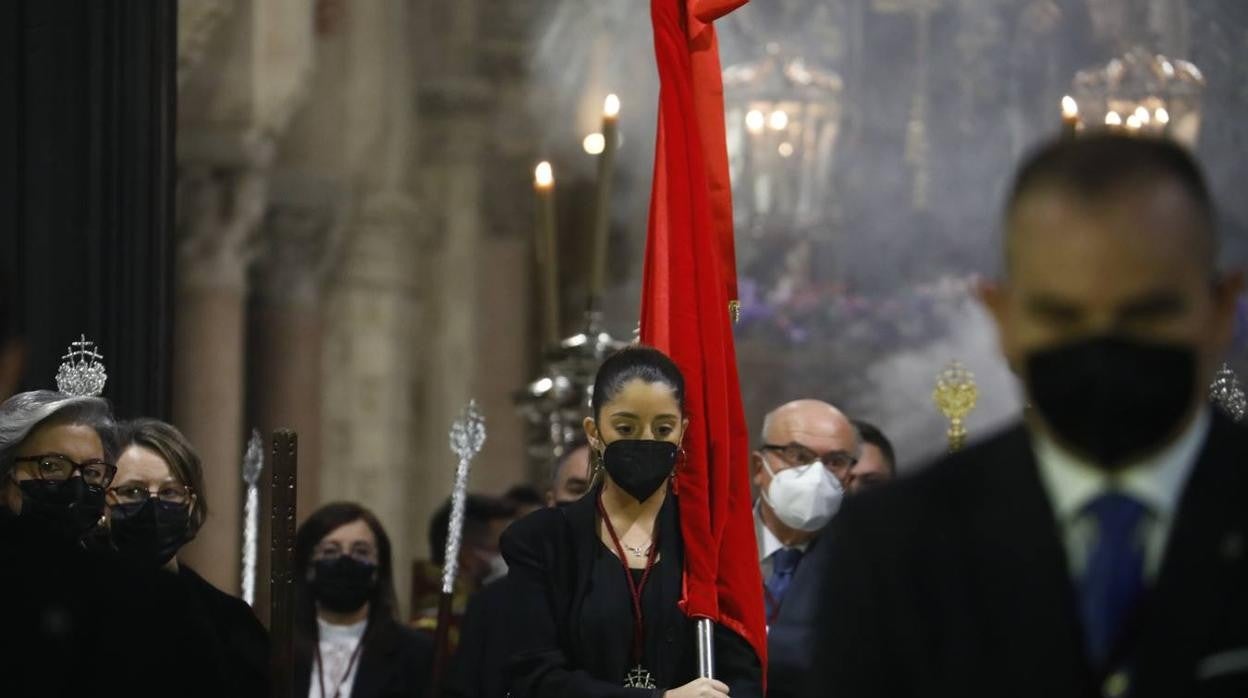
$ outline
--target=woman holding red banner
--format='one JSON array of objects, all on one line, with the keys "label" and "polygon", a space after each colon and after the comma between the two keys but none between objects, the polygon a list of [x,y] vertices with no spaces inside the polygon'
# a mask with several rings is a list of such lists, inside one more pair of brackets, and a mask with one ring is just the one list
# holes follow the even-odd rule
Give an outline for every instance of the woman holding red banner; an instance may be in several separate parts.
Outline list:
[{"label": "woman holding red banner", "polygon": [[589,495],[562,509],[541,509],[509,527],[500,544],[509,566],[511,650],[507,676],[514,698],[649,696],[672,698],[719,698],[763,695],[761,664],[748,643],[733,632],[717,626],[715,639],[717,680],[697,678],[695,623],[677,607],[681,597],[684,549],[675,494],[682,439],[689,422],[684,410],[684,378],[675,364],[664,353],[649,347],[629,347],[608,358],[597,373],[592,396],[592,413],[584,425],[593,454],[595,484]]}]

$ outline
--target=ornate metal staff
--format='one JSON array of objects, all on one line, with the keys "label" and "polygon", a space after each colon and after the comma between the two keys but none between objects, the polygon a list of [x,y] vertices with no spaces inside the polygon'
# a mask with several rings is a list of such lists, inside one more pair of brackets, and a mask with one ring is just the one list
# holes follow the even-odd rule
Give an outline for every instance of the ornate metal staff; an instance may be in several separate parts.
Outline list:
[{"label": "ornate metal staff", "polygon": [[262,438],[258,430],[253,430],[246,449],[243,461],[242,474],[246,487],[246,496],[244,508],[244,531],[241,587],[243,600],[254,607],[259,524],[259,496],[258,485],[264,462]]},{"label": "ornate metal staff", "polygon": [[1248,398],[1245,394],[1236,375],[1225,362],[1215,375],[1215,379],[1210,387],[1210,395],[1212,402],[1220,408],[1235,421],[1241,421],[1248,412]]},{"label": "ornate metal staff", "polygon": [[973,374],[959,362],[954,359],[938,374],[933,396],[934,403],[950,422],[947,434],[949,451],[953,452],[958,450],[965,444],[967,433],[963,419],[976,407],[978,393]]},{"label": "ornate metal staff", "polygon": [[271,492],[270,609],[270,666],[272,693],[273,698],[292,698],[294,687],[293,664],[294,616],[294,553],[297,482],[297,434],[290,430],[279,430],[273,433],[272,446]]},{"label": "ornate metal staff", "polygon": [[459,457],[452,492],[448,531],[442,575],[442,586],[438,609],[433,676],[434,694],[440,691],[442,677],[449,654],[449,629],[451,618],[454,586],[458,570],[458,558],[462,537],[468,476],[471,460],[480,452],[486,437],[485,421],[474,400],[471,400],[451,426],[449,434],[450,448]]}]

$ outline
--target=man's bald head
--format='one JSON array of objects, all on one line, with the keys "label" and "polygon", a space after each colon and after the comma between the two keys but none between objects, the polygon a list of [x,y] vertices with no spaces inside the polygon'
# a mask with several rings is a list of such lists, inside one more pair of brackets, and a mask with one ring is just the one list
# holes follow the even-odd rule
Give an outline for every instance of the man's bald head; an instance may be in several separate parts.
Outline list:
[{"label": "man's bald head", "polygon": [[769,413],[764,418],[762,434],[764,442],[784,444],[803,438],[813,438],[819,441],[837,441],[840,446],[853,445],[845,450],[857,451],[858,434],[849,418],[833,405],[816,399],[798,399],[782,405]]}]

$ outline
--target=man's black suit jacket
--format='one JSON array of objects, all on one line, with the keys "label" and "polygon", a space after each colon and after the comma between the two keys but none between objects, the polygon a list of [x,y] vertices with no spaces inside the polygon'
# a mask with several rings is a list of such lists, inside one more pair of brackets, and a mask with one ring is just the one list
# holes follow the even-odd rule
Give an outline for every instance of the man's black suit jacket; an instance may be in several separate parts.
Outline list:
[{"label": "man's black suit jacket", "polygon": [[822,541],[826,567],[817,656],[806,694],[842,698],[931,696],[1041,698],[1129,695],[1133,698],[1248,696],[1248,433],[1217,414],[1181,498],[1159,572],[1106,668],[1093,668],[1086,662],[1076,599],[1058,526],[1040,479],[1028,433],[1020,425],[879,492],[848,500]]}]

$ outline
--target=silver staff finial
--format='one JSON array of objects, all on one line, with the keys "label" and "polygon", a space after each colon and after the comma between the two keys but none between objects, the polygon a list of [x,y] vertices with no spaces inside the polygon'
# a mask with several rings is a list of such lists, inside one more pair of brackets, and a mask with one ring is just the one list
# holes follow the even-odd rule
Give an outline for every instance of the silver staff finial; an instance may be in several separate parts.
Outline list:
[{"label": "silver staff finial", "polygon": [[1241,421],[1248,410],[1248,398],[1243,390],[1237,377],[1228,364],[1224,363],[1215,375],[1215,379],[1210,387],[1210,394],[1211,400],[1235,421]]},{"label": "silver staff finial", "polygon": [[64,394],[77,397],[96,397],[102,394],[107,380],[107,374],[102,361],[102,355],[97,351],[94,343],[86,340],[85,335],[80,335],[80,340],[71,343],[58,369],[56,380],[58,391]]},{"label": "silver staff finial", "polygon": [[480,452],[486,437],[485,421],[474,400],[471,400],[451,426],[449,434],[450,448],[459,458],[451,498],[451,508],[442,578],[442,593],[452,594],[458,570],[458,557],[462,535],[469,466],[472,459]]},{"label": "silver staff finial", "polygon": [[262,437],[258,429],[253,429],[252,433],[246,447],[243,464],[243,479],[248,486],[255,486],[259,481],[264,463],[264,445]]}]

